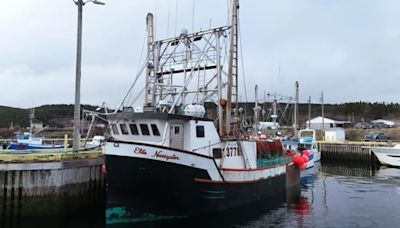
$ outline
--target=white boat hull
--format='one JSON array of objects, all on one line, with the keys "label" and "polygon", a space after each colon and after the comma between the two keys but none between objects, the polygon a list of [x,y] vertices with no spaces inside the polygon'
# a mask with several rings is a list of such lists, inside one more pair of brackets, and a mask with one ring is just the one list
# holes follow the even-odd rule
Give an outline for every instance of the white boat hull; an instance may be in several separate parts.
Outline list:
[{"label": "white boat hull", "polygon": [[315,150],[310,153],[312,153],[314,157],[314,161],[316,162],[321,160],[321,152],[320,152],[316,150]]},{"label": "white boat hull", "polygon": [[400,167],[400,148],[395,148],[397,147],[389,148],[380,147],[376,148],[373,148],[371,149],[379,161],[382,165],[386,165],[391,166]]},{"label": "white boat hull", "polygon": [[309,161],[306,164],[306,169],[308,169],[314,167],[315,163],[316,162],[320,161],[321,156],[319,151],[312,151],[310,157]]}]

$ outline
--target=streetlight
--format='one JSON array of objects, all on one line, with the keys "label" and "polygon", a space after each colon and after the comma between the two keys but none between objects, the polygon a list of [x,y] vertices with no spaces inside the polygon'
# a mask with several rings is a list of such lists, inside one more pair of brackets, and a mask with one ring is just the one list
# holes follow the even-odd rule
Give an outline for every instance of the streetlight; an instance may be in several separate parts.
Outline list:
[{"label": "streetlight", "polygon": [[81,58],[82,52],[81,54],[82,46],[82,11],[83,7],[86,3],[91,2],[98,5],[105,5],[105,3],[95,0],[86,0],[88,1],[80,0],[73,0],[78,7],[78,12],[77,45],[76,68],[75,94],[74,118],[73,141],[73,151],[76,152],[79,150],[80,144],[80,131],[79,133],[80,125],[80,92],[81,72]]}]

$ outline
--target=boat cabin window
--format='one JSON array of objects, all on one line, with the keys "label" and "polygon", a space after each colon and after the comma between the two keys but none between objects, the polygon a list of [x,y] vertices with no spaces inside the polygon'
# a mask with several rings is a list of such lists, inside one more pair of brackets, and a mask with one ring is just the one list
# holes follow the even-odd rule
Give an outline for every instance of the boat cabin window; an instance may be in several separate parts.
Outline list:
[{"label": "boat cabin window", "polygon": [[160,134],[158,128],[156,124],[151,124],[151,126],[152,132],[154,136],[160,136]]},{"label": "boat cabin window", "polygon": [[128,135],[129,133],[128,128],[126,124],[120,124],[121,133],[125,135]]},{"label": "boat cabin window", "polygon": [[217,158],[222,158],[222,149],[220,148],[213,148],[213,157],[219,159]]},{"label": "boat cabin window", "polygon": [[204,130],[204,126],[196,126],[196,137],[204,137],[205,135]]},{"label": "boat cabin window", "polygon": [[118,128],[116,124],[112,124],[111,127],[113,134],[118,135],[119,133],[119,132]]},{"label": "boat cabin window", "polygon": [[308,150],[312,149],[312,145],[308,144],[299,144],[298,146],[299,150]]},{"label": "boat cabin window", "polygon": [[139,125],[142,133],[142,135],[146,135],[146,136],[150,135],[150,132],[147,124],[141,124]]},{"label": "boat cabin window", "polygon": [[139,133],[138,128],[136,124],[129,124],[129,125],[131,132],[132,135],[139,135]]},{"label": "boat cabin window", "polygon": [[175,135],[179,135],[180,131],[180,127],[179,126],[175,126],[174,129],[174,133]]}]

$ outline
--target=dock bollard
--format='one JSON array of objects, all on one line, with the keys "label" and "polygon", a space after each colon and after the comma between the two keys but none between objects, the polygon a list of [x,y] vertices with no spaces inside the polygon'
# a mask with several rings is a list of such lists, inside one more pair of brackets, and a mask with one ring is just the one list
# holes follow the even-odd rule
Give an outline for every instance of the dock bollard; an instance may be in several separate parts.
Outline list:
[{"label": "dock bollard", "polygon": [[64,151],[67,151],[68,145],[68,134],[65,134],[64,137]]}]

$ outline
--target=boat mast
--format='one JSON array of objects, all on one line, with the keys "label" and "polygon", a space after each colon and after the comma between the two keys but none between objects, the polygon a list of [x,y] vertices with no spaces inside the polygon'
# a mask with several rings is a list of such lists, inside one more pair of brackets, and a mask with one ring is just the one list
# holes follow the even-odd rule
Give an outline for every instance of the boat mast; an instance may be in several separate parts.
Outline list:
[{"label": "boat mast", "polygon": [[[231,24],[230,43],[228,69],[227,93],[226,111],[225,118],[225,127],[226,131],[225,134],[228,135],[231,133],[232,107],[232,97],[235,96],[236,107],[238,103],[238,43],[238,16],[239,0],[232,0]],[[238,107],[235,110],[235,117],[237,117]]]},{"label": "boat mast", "polygon": [[311,96],[309,96],[308,103],[308,124],[307,128],[311,128],[311,123],[310,125],[311,117]]},{"label": "boat mast", "polygon": [[146,72],[145,85],[146,86],[144,96],[144,108],[151,109],[154,111],[155,106],[153,102],[155,98],[152,87],[156,84],[153,82],[155,73],[154,66],[154,43],[153,45],[154,39],[154,19],[153,14],[149,13],[148,13],[146,18],[147,32],[147,59],[149,60],[146,68]]},{"label": "boat mast", "polygon": [[273,120],[273,124],[274,128],[273,133],[274,131],[274,136],[276,136],[277,130],[277,116],[278,118],[277,111],[277,100],[276,95],[274,95],[273,108],[273,114],[271,116]]},{"label": "boat mast", "polygon": [[224,135],[224,125],[223,112],[223,108],[222,99],[223,101],[222,94],[222,74],[221,57],[220,38],[221,34],[218,30],[216,33],[217,40],[216,38],[216,49],[217,57],[216,61],[217,65],[217,81],[218,101],[218,127],[220,136]]},{"label": "boat mast", "polygon": [[254,124],[253,129],[254,127],[255,134],[257,134],[259,127],[259,111],[260,109],[258,105],[258,85],[256,85],[255,88],[255,99],[254,116]]},{"label": "boat mast", "polygon": [[297,132],[299,128],[298,127],[298,111],[299,95],[299,84],[297,80],[295,83],[295,98],[294,115],[294,133],[296,136],[298,132]]}]

